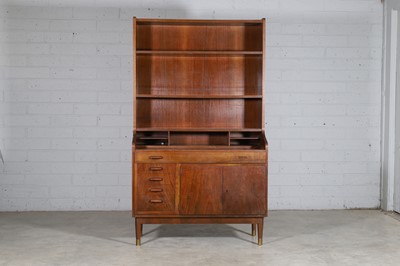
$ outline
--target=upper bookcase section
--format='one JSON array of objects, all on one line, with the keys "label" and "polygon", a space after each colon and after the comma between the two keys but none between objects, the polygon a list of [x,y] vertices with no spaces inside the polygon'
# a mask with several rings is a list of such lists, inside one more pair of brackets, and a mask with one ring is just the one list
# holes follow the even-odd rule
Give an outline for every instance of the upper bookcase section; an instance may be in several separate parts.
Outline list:
[{"label": "upper bookcase section", "polygon": [[136,49],[138,53],[167,52],[189,51],[200,52],[213,52],[217,51],[251,53],[262,53],[263,43],[262,37],[263,25],[262,20],[236,20],[232,21],[226,20],[168,20],[146,19],[136,19]]}]

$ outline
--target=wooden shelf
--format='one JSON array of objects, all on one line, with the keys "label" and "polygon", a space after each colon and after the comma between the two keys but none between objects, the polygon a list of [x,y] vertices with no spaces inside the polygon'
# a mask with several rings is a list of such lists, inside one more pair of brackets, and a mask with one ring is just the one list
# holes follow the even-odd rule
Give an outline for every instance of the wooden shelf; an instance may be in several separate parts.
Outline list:
[{"label": "wooden shelf", "polygon": [[166,95],[146,94],[137,94],[136,97],[139,98],[162,98],[181,99],[262,99],[262,95]]},{"label": "wooden shelf", "polygon": [[234,98],[237,95],[262,95],[262,81],[260,75],[260,71],[262,68],[262,56],[158,56],[137,56],[137,62],[136,79],[136,92],[140,95],[193,95],[193,97],[199,97],[196,95],[232,95]]},{"label": "wooden shelf", "polygon": [[234,129],[222,128],[192,128],[194,127],[188,128],[170,128],[172,127],[166,128],[162,128],[152,127],[150,128],[136,128],[136,131],[156,131],[185,132],[235,132],[260,132],[263,130],[260,128],[238,128]]},{"label": "wooden shelf", "polygon": [[156,50],[138,50],[136,53],[139,55],[211,55],[215,56],[238,55],[262,55],[262,51],[229,51],[225,50],[221,51],[196,51],[174,50],[166,51]]},{"label": "wooden shelf", "polygon": [[139,139],[146,140],[168,140],[168,137],[138,137]]},{"label": "wooden shelf", "polygon": [[250,145],[238,145],[234,146],[220,145],[169,145],[171,146],[163,145],[139,145],[141,146],[136,146],[137,149],[148,149],[153,150],[162,149],[183,150],[246,150],[250,149],[255,150],[260,150],[260,149]]},{"label": "wooden shelf", "polygon": [[257,140],[260,138],[258,137],[232,137],[229,139],[234,140]]}]

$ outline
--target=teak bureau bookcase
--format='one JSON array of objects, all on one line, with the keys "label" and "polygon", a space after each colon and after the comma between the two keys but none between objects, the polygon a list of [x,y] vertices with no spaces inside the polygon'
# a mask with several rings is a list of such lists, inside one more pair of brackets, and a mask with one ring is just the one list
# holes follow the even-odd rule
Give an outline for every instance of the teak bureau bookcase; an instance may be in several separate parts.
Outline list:
[{"label": "teak bureau bookcase", "polygon": [[132,155],[133,179],[133,200],[132,205],[136,231],[136,244],[140,246],[143,224],[228,223],[244,223],[252,225],[252,236],[258,228],[258,244],[262,245],[263,222],[267,212],[267,142],[264,131],[264,113],[265,19],[257,20],[193,20],[141,19],[133,18],[133,69],[134,113]]}]

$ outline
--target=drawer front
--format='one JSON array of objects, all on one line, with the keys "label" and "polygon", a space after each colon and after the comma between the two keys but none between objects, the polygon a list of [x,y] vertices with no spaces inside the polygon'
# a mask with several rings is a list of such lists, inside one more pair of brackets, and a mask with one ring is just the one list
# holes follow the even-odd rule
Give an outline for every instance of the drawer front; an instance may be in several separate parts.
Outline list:
[{"label": "drawer front", "polygon": [[165,212],[170,212],[175,210],[175,184],[176,164],[147,164],[137,163],[136,198],[136,210],[140,212],[152,212],[156,211]]},{"label": "drawer front", "polygon": [[144,189],[146,190],[151,187],[162,187],[166,189],[174,189],[175,184],[176,166],[175,164],[157,164],[137,163],[137,181],[138,189]]},{"label": "drawer front", "polygon": [[139,193],[137,197],[137,211],[140,212],[155,212],[153,211],[162,212],[170,212],[174,211],[175,207],[175,193],[168,193],[167,191],[164,191],[160,192]]},{"label": "drawer front", "polygon": [[136,162],[151,163],[256,163],[261,164],[266,162],[266,151],[199,151],[135,151],[135,158]]}]

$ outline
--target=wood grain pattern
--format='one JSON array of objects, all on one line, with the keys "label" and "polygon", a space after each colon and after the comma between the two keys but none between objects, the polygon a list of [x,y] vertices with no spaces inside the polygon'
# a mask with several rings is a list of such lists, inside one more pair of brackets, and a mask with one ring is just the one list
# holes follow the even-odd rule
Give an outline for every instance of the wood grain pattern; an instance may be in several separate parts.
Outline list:
[{"label": "wood grain pattern", "polygon": [[133,22],[134,136],[132,145],[133,193],[132,205],[135,221],[137,246],[139,246],[144,223],[252,223],[252,235],[257,225],[258,244],[262,244],[263,222],[267,212],[267,188],[268,144],[264,133],[265,43],[265,20],[210,20],[138,19],[134,18]]},{"label": "wood grain pattern", "polygon": [[170,139],[170,145],[224,145],[228,145],[228,132],[172,132]]},{"label": "wood grain pattern", "polygon": [[183,50],[166,50],[168,51],[162,50],[139,50],[135,52],[137,53],[135,54],[151,55],[172,55],[176,56],[189,55],[215,55],[219,56],[234,55],[262,55],[262,51],[240,51],[242,50],[236,51],[217,51],[203,50],[199,51],[195,50],[181,51]]},{"label": "wood grain pattern", "polygon": [[[133,19],[133,34],[132,38],[133,44],[133,67],[134,71],[132,71],[133,79],[133,113],[136,114],[136,107],[137,81],[137,77],[135,69],[137,69],[137,64],[136,45],[137,33],[136,35],[137,29],[137,20],[135,16]],[[135,132],[136,128],[136,116],[133,116],[133,132]]]},{"label": "wood grain pattern", "polygon": [[222,214],[222,209],[221,193],[222,185],[222,168],[217,166],[209,165],[204,166],[196,164],[189,165],[182,165],[180,175],[180,195],[179,213],[182,215],[205,215]]},{"label": "wood grain pattern", "polygon": [[180,214],[218,214],[233,215],[237,214],[248,215],[252,215],[266,214],[267,207],[266,204],[267,191],[265,189],[266,175],[265,166],[261,165],[256,166],[242,165],[228,165],[230,166],[212,164],[208,165],[202,165],[194,164],[192,165],[185,165],[181,166],[181,188],[180,192],[181,196],[180,206],[179,210]]},{"label": "wood grain pattern", "polygon": [[267,191],[265,189],[266,175],[265,166],[256,166],[242,165],[236,166],[223,166],[223,184],[222,190],[223,194],[222,199],[224,214],[230,215],[235,214],[266,214],[267,207],[266,204]]},{"label": "wood grain pattern", "polygon": [[264,19],[260,20],[224,20],[202,19],[167,19],[147,18],[138,18],[138,23],[142,25],[176,25],[174,26],[181,25],[203,25],[216,26],[220,25],[241,26],[253,26],[260,25]]},{"label": "wood grain pattern", "polygon": [[265,59],[266,50],[265,52],[266,46],[266,34],[264,34],[266,31],[266,21],[264,17],[262,20],[262,33],[263,31],[262,38],[262,50],[263,54],[262,61],[262,67],[263,71],[260,72],[262,83],[261,89],[263,98],[262,103],[262,128],[264,132],[265,124],[265,96],[264,98],[265,92],[265,87],[266,79],[265,75],[266,63],[266,57]]},{"label": "wood grain pattern", "polygon": [[263,222],[263,217],[190,217],[183,216],[179,217],[140,217],[136,219],[141,223],[158,224],[156,223],[167,224],[200,224],[198,223],[205,224],[217,224],[221,223],[230,224],[257,224]]},{"label": "wood grain pattern", "polygon": [[175,174],[176,168],[175,164],[145,164],[139,163],[137,166],[137,189],[136,187],[137,194],[137,212],[151,212],[155,211],[166,212],[170,212],[175,210]]},{"label": "wood grain pattern", "polygon": [[[248,151],[246,150],[235,150],[234,152],[227,150],[228,151],[218,150],[213,150],[209,151],[205,150],[136,150],[135,157],[136,162],[147,163],[155,163],[153,162],[162,163],[216,163],[221,164],[225,163],[230,164],[264,164],[266,159],[265,151],[261,150]],[[151,159],[150,156],[161,156],[164,158],[157,160]]]},{"label": "wood grain pattern", "polygon": [[137,49],[140,50],[235,50],[262,51],[262,24],[232,25],[233,24],[221,25],[206,25],[208,24],[199,25],[181,24],[175,25],[171,23],[155,24],[139,23],[137,26]]},{"label": "wood grain pattern", "polygon": [[261,128],[262,117],[261,110],[262,99],[233,99],[229,100],[219,99],[206,100],[192,99],[145,99],[141,98],[137,100],[137,128],[154,128],[155,131],[159,128],[179,128],[183,129],[190,128],[214,128]]},{"label": "wood grain pattern", "polygon": [[138,94],[162,95],[255,95],[262,95],[262,73],[260,73],[262,66],[262,55],[243,55],[227,56],[181,55],[175,56],[167,55],[145,55],[139,54],[137,57],[137,63],[139,67],[136,69],[137,75],[137,90]]}]

